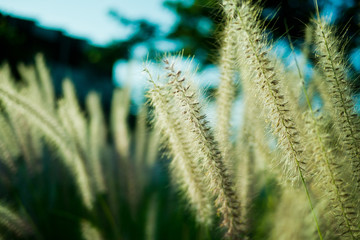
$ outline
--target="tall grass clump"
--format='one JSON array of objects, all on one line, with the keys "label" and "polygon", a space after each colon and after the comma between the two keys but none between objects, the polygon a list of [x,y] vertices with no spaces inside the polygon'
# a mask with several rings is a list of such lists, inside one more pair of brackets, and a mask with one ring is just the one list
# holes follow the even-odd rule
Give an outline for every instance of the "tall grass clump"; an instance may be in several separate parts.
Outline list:
[{"label": "tall grass clump", "polygon": [[[359,175],[359,154],[358,149],[359,117],[356,113],[348,78],[348,66],[341,47],[343,36],[337,37],[335,29],[318,15],[306,32],[313,31],[314,41],[308,40],[306,51],[315,50],[316,61],[313,70],[322,74],[314,75],[314,79],[306,79],[296,58],[293,61],[296,68],[288,69],[283,66],[273,50],[274,43],[269,40],[269,32],[260,18],[262,9],[259,5],[250,1],[222,1],[225,16],[223,32],[218,35],[222,38],[219,59],[220,81],[216,97],[217,109],[217,118],[214,129],[207,127],[203,130],[202,120],[208,118],[197,107],[200,101],[195,98],[196,92],[181,71],[173,69],[175,64],[165,57],[166,68],[164,72],[166,83],[156,83],[151,80],[153,86],[149,92],[160,91],[164,99],[164,109],[170,109],[168,119],[172,116],[182,124],[174,122],[173,129],[188,129],[186,139],[192,148],[193,160],[198,159],[197,165],[191,168],[195,171],[207,171],[202,181],[207,185],[213,185],[224,189],[224,196],[235,194],[237,201],[218,197],[215,201],[215,207],[223,200],[224,207],[236,202],[236,207],[231,209],[231,214],[236,220],[239,231],[231,232],[231,226],[226,221],[227,214],[223,214],[224,221],[221,225],[228,229],[226,237],[243,239],[257,237],[255,224],[260,222],[251,216],[257,214],[256,203],[259,191],[265,188],[267,183],[255,177],[263,171],[281,183],[280,189],[271,194],[277,193],[281,200],[277,209],[273,208],[274,216],[284,216],[284,221],[274,221],[273,239],[305,238],[312,239],[358,239],[360,230],[358,193]],[[242,86],[241,96],[245,102],[245,109],[239,137],[235,139],[230,122],[238,84]],[[215,161],[218,168],[224,173],[225,185],[216,185],[211,177],[211,170],[204,170],[212,163],[202,160],[201,153],[211,158],[212,152],[206,153],[208,144],[216,149],[219,158]],[[322,104],[319,109],[314,108],[314,93],[309,94],[308,86],[321,80],[328,92],[320,93]],[[282,205],[290,204],[296,192],[302,193],[301,208],[294,208],[287,214],[280,210]],[[154,106],[155,124],[169,132],[172,126],[161,123],[157,106],[161,103],[150,94],[150,103]],[[294,229],[286,231],[286,221],[297,221],[302,232],[296,235],[295,225],[287,227]],[[270,135],[257,133],[256,129],[269,130]],[[274,157],[271,161],[261,156],[261,152]],[[168,141],[169,148],[174,149],[174,142]],[[175,166],[175,172],[181,172],[180,167]],[[218,195],[219,189],[209,189]],[[255,116],[251,108],[258,108]],[[296,215],[303,216],[303,220],[296,219]],[[292,51],[295,50],[289,37]],[[240,82],[235,76],[240,74]],[[307,206],[307,210],[299,211]]]},{"label": "tall grass clump", "polygon": [[114,89],[111,106],[104,109],[101,95],[92,90],[84,99],[78,99],[76,85],[69,78],[63,81],[61,94],[55,95],[51,75],[41,54],[35,56],[33,65],[19,64],[18,69],[20,79],[14,79],[7,64],[0,68],[0,238],[9,239],[239,239],[335,239],[360,239],[360,119],[356,110],[357,105],[351,83],[353,75],[344,50],[347,42],[345,33],[339,33],[326,17],[321,17],[315,0],[316,13],[310,24],[303,29],[307,36],[301,54],[303,61],[299,61],[290,36],[288,34],[289,59],[283,59],[276,51],[277,42],[271,39],[271,31],[262,19],[262,8],[260,4],[250,1],[223,0],[221,4],[224,21],[217,40],[220,46],[217,62],[219,78],[214,104],[212,98],[206,98],[196,83],[197,73],[190,66],[192,61],[183,62],[184,56],[165,55],[157,65],[161,71],[155,75],[147,65],[144,70],[147,77],[146,103],[135,106],[131,98],[131,86]]},{"label": "tall grass clump", "polygon": [[[163,110],[171,109],[171,105],[174,104],[173,108],[181,111],[178,117],[181,124],[180,126],[187,135],[185,141],[189,141],[189,150],[194,154],[190,157],[190,161],[194,161],[196,174],[201,174],[202,178],[200,184],[205,184],[208,197],[215,198],[214,203],[223,219],[222,224],[227,230],[227,235],[232,238],[239,237],[242,233],[239,211],[240,205],[232,185],[232,179],[225,166],[222,155],[218,148],[217,144],[207,124],[206,116],[201,111],[200,103],[196,92],[187,81],[187,76],[183,74],[181,70],[176,69],[175,63],[167,58],[164,60],[167,73],[166,77],[168,81],[165,86],[169,89],[163,89],[165,99],[171,99],[167,103],[163,100],[153,98],[151,102],[154,106],[161,104],[160,101],[165,102],[165,106]],[[158,106],[155,110],[156,116],[162,113]],[[181,162],[178,166],[186,165],[186,162]],[[179,151],[174,154],[181,154],[181,148]],[[164,125],[160,128],[168,128],[168,126]],[[171,118],[163,121],[172,121]],[[176,171],[182,171],[177,167]]]}]

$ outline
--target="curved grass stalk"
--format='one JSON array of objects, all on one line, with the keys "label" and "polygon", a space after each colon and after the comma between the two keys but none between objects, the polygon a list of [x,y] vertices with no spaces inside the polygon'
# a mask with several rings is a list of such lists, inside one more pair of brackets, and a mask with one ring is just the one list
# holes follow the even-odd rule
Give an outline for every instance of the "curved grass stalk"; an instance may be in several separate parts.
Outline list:
[{"label": "curved grass stalk", "polygon": [[207,124],[206,116],[201,114],[201,110],[196,93],[190,89],[190,85],[185,86],[185,77],[178,71],[174,70],[174,63],[170,63],[168,59],[164,59],[168,72],[169,86],[174,97],[175,105],[181,112],[184,120],[182,124],[192,139],[191,149],[199,159],[199,164],[205,173],[204,178],[208,185],[208,191],[215,199],[215,204],[218,208],[218,212],[222,215],[222,224],[227,230],[226,236],[233,239],[239,239],[244,237],[243,226],[240,220],[240,204],[236,194],[233,188],[232,176],[230,176],[225,166],[221,153],[218,149],[218,144],[214,139]]}]

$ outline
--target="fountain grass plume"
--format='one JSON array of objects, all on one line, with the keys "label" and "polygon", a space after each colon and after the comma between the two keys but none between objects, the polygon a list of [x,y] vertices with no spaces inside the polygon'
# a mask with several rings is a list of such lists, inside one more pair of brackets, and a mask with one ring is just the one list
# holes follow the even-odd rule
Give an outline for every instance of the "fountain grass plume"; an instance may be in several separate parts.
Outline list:
[{"label": "fountain grass plume", "polygon": [[352,168],[352,176],[356,183],[357,187],[356,191],[360,194],[360,120],[358,116],[355,112],[355,106],[351,94],[351,90],[347,75],[347,65],[344,57],[343,50],[340,46],[345,46],[340,38],[335,35],[335,28],[329,25],[324,18],[319,17],[314,21],[315,27],[315,40],[318,64],[323,74],[327,90],[327,93],[331,101],[330,113],[334,120],[335,128],[339,135],[338,141]]},{"label": "fountain grass plume", "polygon": [[317,227],[320,240],[322,237],[317,218],[314,211],[314,205],[310,197],[308,186],[305,180],[306,173],[305,169],[307,160],[303,154],[303,146],[298,128],[294,120],[294,112],[292,112],[282,86],[283,74],[277,71],[275,64],[269,56],[269,52],[271,47],[267,40],[267,35],[265,32],[263,24],[260,20],[261,7],[254,5],[249,1],[242,1],[236,12],[234,27],[238,30],[237,38],[238,48],[242,50],[244,54],[239,55],[238,62],[244,65],[244,68],[254,73],[256,85],[256,94],[260,101],[263,105],[267,115],[267,119],[270,121],[273,133],[277,136],[278,145],[282,149],[285,156],[281,158],[281,164],[283,167],[283,171],[288,180],[295,182],[301,181],[308,198],[309,204],[314,216],[315,223]]},{"label": "fountain grass plume", "polygon": [[225,165],[222,154],[218,148],[218,144],[215,140],[207,121],[205,115],[201,113],[201,106],[198,95],[191,86],[187,79],[188,75],[182,74],[181,70],[176,70],[175,66],[175,62],[170,60],[169,58],[165,58],[164,62],[171,96],[174,98],[176,108],[182,115],[182,126],[191,137],[191,151],[198,157],[200,166],[206,174],[203,176],[206,183],[208,191],[215,199],[215,204],[222,219],[222,226],[227,230],[226,237],[233,239],[240,239],[244,237],[243,226],[240,220],[240,204],[237,196],[234,190],[233,177],[229,173]]},{"label": "fountain grass plume", "polygon": [[[212,223],[213,211],[212,202],[205,187],[205,183],[202,178],[203,172],[198,161],[191,148],[191,142],[188,137],[188,133],[182,126],[183,119],[171,101],[170,90],[168,86],[161,86],[153,82],[153,88],[148,91],[147,95],[149,99],[149,104],[154,107],[154,119],[155,129],[159,129],[163,134],[162,142],[169,148],[169,154],[172,158],[170,166],[173,181],[178,185],[190,203],[190,208],[195,211],[198,222],[206,226],[210,226]],[[149,72],[149,76],[151,80],[151,76]]]}]

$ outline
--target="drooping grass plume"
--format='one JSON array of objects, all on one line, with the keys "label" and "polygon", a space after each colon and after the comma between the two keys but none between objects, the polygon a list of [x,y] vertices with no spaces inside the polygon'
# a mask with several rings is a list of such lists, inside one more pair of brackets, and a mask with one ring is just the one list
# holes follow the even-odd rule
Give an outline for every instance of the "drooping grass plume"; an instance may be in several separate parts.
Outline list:
[{"label": "drooping grass plume", "polygon": [[14,85],[14,79],[12,75],[11,76],[11,72],[9,64],[5,63],[0,66],[0,79],[1,83],[7,84]]},{"label": "drooping grass plume", "polygon": [[117,151],[120,156],[122,161],[124,161],[129,157],[130,136],[127,121],[127,119],[130,107],[130,89],[126,88],[121,90],[116,88],[113,94],[111,114],[111,125],[113,133],[114,141],[115,142]]},{"label": "drooping grass plume", "polygon": [[[254,93],[253,89],[256,88],[255,76],[253,72],[249,71],[245,65],[238,62],[236,62],[238,70],[240,74],[240,81],[242,88],[242,100],[244,103],[243,118],[242,122],[243,126],[239,129],[240,131],[237,141],[238,146],[236,151],[240,151],[239,147],[242,146],[242,142],[245,132],[246,132],[253,136],[252,138],[253,140],[252,144],[254,145],[253,151],[256,156],[255,160],[257,168],[262,169],[269,167],[272,160],[274,156],[273,152],[270,147],[269,138],[266,133],[267,133],[267,121],[262,117],[264,109],[264,107],[261,102],[258,98],[254,98]],[[242,49],[235,46],[236,50],[237,50],[236,55],[238,59],[240,55],[245,55]],[[240,152],[236,155],[242,158]],[[237,160],[241,162],[241,159]]]},{"label": "drooping grass plume", "polygon": [[247,71],[253,72],[256,89],[259,100],[264,106],[268,119],[271,123],[274,132],[278,138],[278,143],[286,155],[283,159],[284,171],[290,180],[294,181],[299,178],[302,173],[303,164],[305,163],[301,156],[302,148],[299,138],[299,132],[293,120],[293,114],[290,110],[286,99],[284,99],[284,93],[280,82],[283,81],[281,74],[277,72],[272,61],[268,55],[269,52],[265,34],[262,29],[261,23],[259,20],[259,12],[258,7],[250,5],[246,0],[238,9],[237,23],[235,25],[239,32],[238,37],[239,48],[243,50],[245,54],[239,56],[238,63],[243,64]]},{"label": "drooping grass plume", "polygon": [[58,112],[59,116],[64,128],[67,132],[68,136],[72,138],[74,144],[81,157],[84,161],[89,158],[87,150],[87,123],[84,114],[81,109],[77,98],[74,84],[72,83],[70,79],[65,79],[62,84],[63,92],[64,97],[58,102]]},{"label": "drooping grass plume", "polygon": [[38,80],[34,66],[27,66],[23,64],[19,64],[18,66],[18,70],[22,80],[25,82],[26,87],[22,88],[22,91],[26,94],[31,95],[31,96],[34,100],[35,101],[41,104],[44,104],[44,101],[42,101],[42,96],[40,84]]},{"label": "drooping grass plume", "polygon": [[175,69],[175,63],[166,58],[164,61],[166,65],[168,82],[169,87],[175,102],[175,106],[182,115],[182,126],[191,138],[191,150],[198,159],[198,163],[203,170],[204,174],[204,180],[207,185],[208,191],[215,199],[215,203],[222,218],[222,224],[227,230],[227,237],[237,239],[244,237],[242,226],[240,219],[240,204],[237,196],[233,188],[233,180],[226,168],[221,153],[218,149],[218,145],[213,136],[206,120],[206,116],[201,114],[201,109],[197,94],[186,81],[186,77],[180,71]]},{"label": "drooping grass plume", "polygon": [[49,69],[47,68],[43,54],[38,53],[35,57],[35,65],[37,74],[41,88],[41,95],[45,105],[47,105],[50,111],[55,108],[55,95],[53,86]]},{"label": "drooping grass plume", "polygon": [[349,162],[352,168],[352,176],[355,180],[357,184],[357,190],[359,193],[360,183],[360,120],[354,110],[354,103],[351,94],[350,86],[347,77],[347,67],[341,46],[342,42],[340,39],[335,36],[335,29],[329,25],[326,21],[318,16],[318,20],[314,20],[316,28],[315,31],[315,41],[317,49],[319,65],[325,78],[327,93],[330,97],[331,101],[331,114],[335,123],[335,128],[339,135],[339,144],[341,145],[345,155]]},{"label": "drooping grass plume", "polygon": [[255,181],[254,177],[255,167],[255,157],[253,134],[251,125],[249,119],[245,118],[244,121],[241,132],[241,134],[238,139],[236,152],[238,157],[237,176],[237,181],[239,197],[241,204],[241,222],[243,222],[247,231],[251,230],[252,218],[250,214],[252,206],[252,201],[254,193],[254,189]]},{"label": "drooping grass plume", "polygon": [[229,166],[233,166],[232,157],[230,153],[232,146],[230,139],[230,135],[231,129],[230,122],[233,104],[236,92],[236,86],[234,81],[235,71],[235,61],[234,34],[235,34],[234,29],[231,25],[231,18],[226,25],[224,32],[222,37],[223,41],[220,52],[219,66],[220,72],[220,83],[218,87],[216,99],[217,107],[217,113],[216,132],[215,137],[219,145],[219,150],[222,152],[225,163],[229,164]]},{"label": "drooping grass plume", "polygon": [[[312,82],[311,83],[314,90],[312,91],[316,91],[320,96],[322,104],[322,108],[325,112],[329,113],[333,110],[331,110],[332,106],[332,101],[331,97],[328,93],[328,89],[327,84],[324,80],[324,76],[321,71],[317,70],[319,69],[314,69],[314,73],[312,78]],[[308,91],[310,96],[310,90],[312,90],[313,89],[308,89]],[[332,117],[331,120],[333,121]],[[310,84],[309,88],[311,86]]]},{"label": "drooping grass plume", "polygon": [[306,146],[312,153],[313,165],[311,168],[312,175],[314,176],[314,183],[317,188],[320,188],[320,197],[325,197],[329,201],[327,209],[328,214],[324,216],[334,216],[334,220],[332,224],[332,234],[340,236],[344,239],[357,239],[360,235],[359,222],[360,224],[359,213],[359,209],[357,205],[357,197],[356,192],[353,191],[352,180],[349,176],[351,176],[345,159],[338,155],[332,145],[332,141],[331,136],[327,133],[325,124],[322,116],[315,116],[313,112],[309,112],[307,117],[308,141]]},{"label": "drooping grass plume", "polygon": [[306,172],[304,170],[306,162],[303,154],[303,147],[299,137],[299,131],[294,120],[294,114],[284,96],[284,90],[281,83],[283,81],[282,74],[276,71],[274,64],[269,56],[269,46],[266,39],[267,35],[264,31],[261,21],[259,20],[260,12],[260,7],[251,4],[249,1],[243,1],[237,9],[235,26],[238,31],[237,37],[238,47],[243,50],[244,54],[240,55],[238,59],[239,63],[244,65],[247,70],[253,72],[257,86],[256,93],[266,112],[268,121],[269,119],[273,131],[277,137],[278,145],[282,149],[285,156],[280,160],[284,169],[284,174],[289,180],[294,181],[300,180],[307,194],[310,206],[313,212],[320,239],[322,239],[322,235],[319,226],[317,218],[313,210],[314,207],[311,199],[305,177]]},{"label": "drooping grass plume", "polygon": [[102,162],[103,153],[106,147],[106,130],[105,121],[101,105],[101,101],[99,95],[93,92],[88,94],[86,101],[86,106],[89,114],[88,133],[87,137],[88,141],[88,145],[87,149],[90,151],[89,156],[89,162],[91,171],[93,178],[93,183],[95,187],[96,191],[101,193],[106,191],[106,189],[103,171]]},{"label": "drooping grass plume", "polygon": [[33,161],[31,158],[32,152],[30,140],[31,140],[29,124],[27,122],[23,114],[15,111],[8,111],[8,115],[11,125],[11,126],[14,131],[14,136],[21,151],[24,159],[27,165],[30,169],[33,167]]},{"label": "drooping grass plume", "polygon": [[[43,142],[39,139],[41,139],[41,134],[36,130],[28,125],[21,114],[9,112],[9,116],[12,120],[12,124],[19,142],[23,151],[25,160],[30,171],[34,171],[35,166],[37,163],[30,159],[30,156],[36,156],[37,160],[41,158],[43,147]],[[54,112],[54,106],[51,107],[47,105],[47,101],[43,100],[42,88],[41,83],[37,74],[34,66],[27,66],[23,64],[19,64],[18,68],[21,78],[24,82],[24,87],[22,83],[13,87],[18,89],[20,94],[27,97],[40,106],[50,112]]]},{"label": "drooping grass plume", "polygon": [[16,169],[16,164],[15,159],[19,156],[20,152],[20,147],[16,140],[15,134],[9,121],[7,117],[0,115],[0,139],[3,139],[0,143],[0,160],[2,164],[6,166],[10,171],[14,173]]},{"label": "drooping grass plume", "polygon": [[314,35],[314,30],[313,25],[310,24],[306,26],[304,33],[304,44],[302,48],[302,52],[304,55],[305,59],[310,59],[308,58],[312,57],[313,51],[312,51]]},{"label": "drooping grass plume", "polygon": [[[353,191],[351,186],[352,180],[348,178],[351,170],[346,162],[346,158],[342,158],[335,150],[332,146],[334,141],[326,121],[321,114],[317,114],[313,109],[305,84],[305,80],[301,71],[295,55],[294,56],[298,74],[303,86],[303,90],[308,107],[305,118],[306,124],[306,136],[308,140],[306,144],[306,154],[312,154],[309,168],[314,178],[314,185],[321,188],[321,198],[326,197],[328,200],[326,211],[331,212],[335,218],[329,231],[331,235],[338,235],[345,239],[356,239],[359,237],[360,229],[359,230],[360,218],[359,209],[356,200],[356,192]],[[288,37],[291,49],[294,55],[294,49],[290,36]]]},{"label": "drooping grass plume", "polygon": [[163,133],[163,137],[162,141],[166,142],[172,157],[170,168],[173,175],[173,179],[179,186],[184,193],[190,203],[191,207],[195,211],[197,220],[202,224],[209,225],[212,223],[213,210],[211,199],[210,199],[206,189],[205,183],[202,178],[203,172],[201,169],[197,158],[191,147],[192,142],[188,138],[187,132],[182,128],[182,119],[176,111],[175,106],[171,104],[171,95],[168,94],[170,90],[167,86],[159,86],[154,83],[154,87],[147,93],[150,100],[150,104],[154,107],[155,123],[156,129],[159,129]]}]

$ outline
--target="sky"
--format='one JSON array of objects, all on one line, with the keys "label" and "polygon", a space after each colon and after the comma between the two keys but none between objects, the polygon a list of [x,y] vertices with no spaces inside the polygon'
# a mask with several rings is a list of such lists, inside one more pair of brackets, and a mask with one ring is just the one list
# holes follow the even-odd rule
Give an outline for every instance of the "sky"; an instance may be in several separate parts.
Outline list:
[{"label": "sky", "polygon": [[104,46],[114,40],[121,39],[125,39],[131,33],[131,29],[120,24],[112,17],[109,14],[109,10],[113,9],[123,16],[130,19],[146,19],[152,22],[160,24],[161,30],[168,32],[176,20],[176,16],[169,10],[162,6],[163,0],[0,0],[0,12],[18,17],[36,20],[39,26],[47,28],[53,28],[63,30],[65,34],[80,38],[88,39],[90,43],[100,46]]}]

